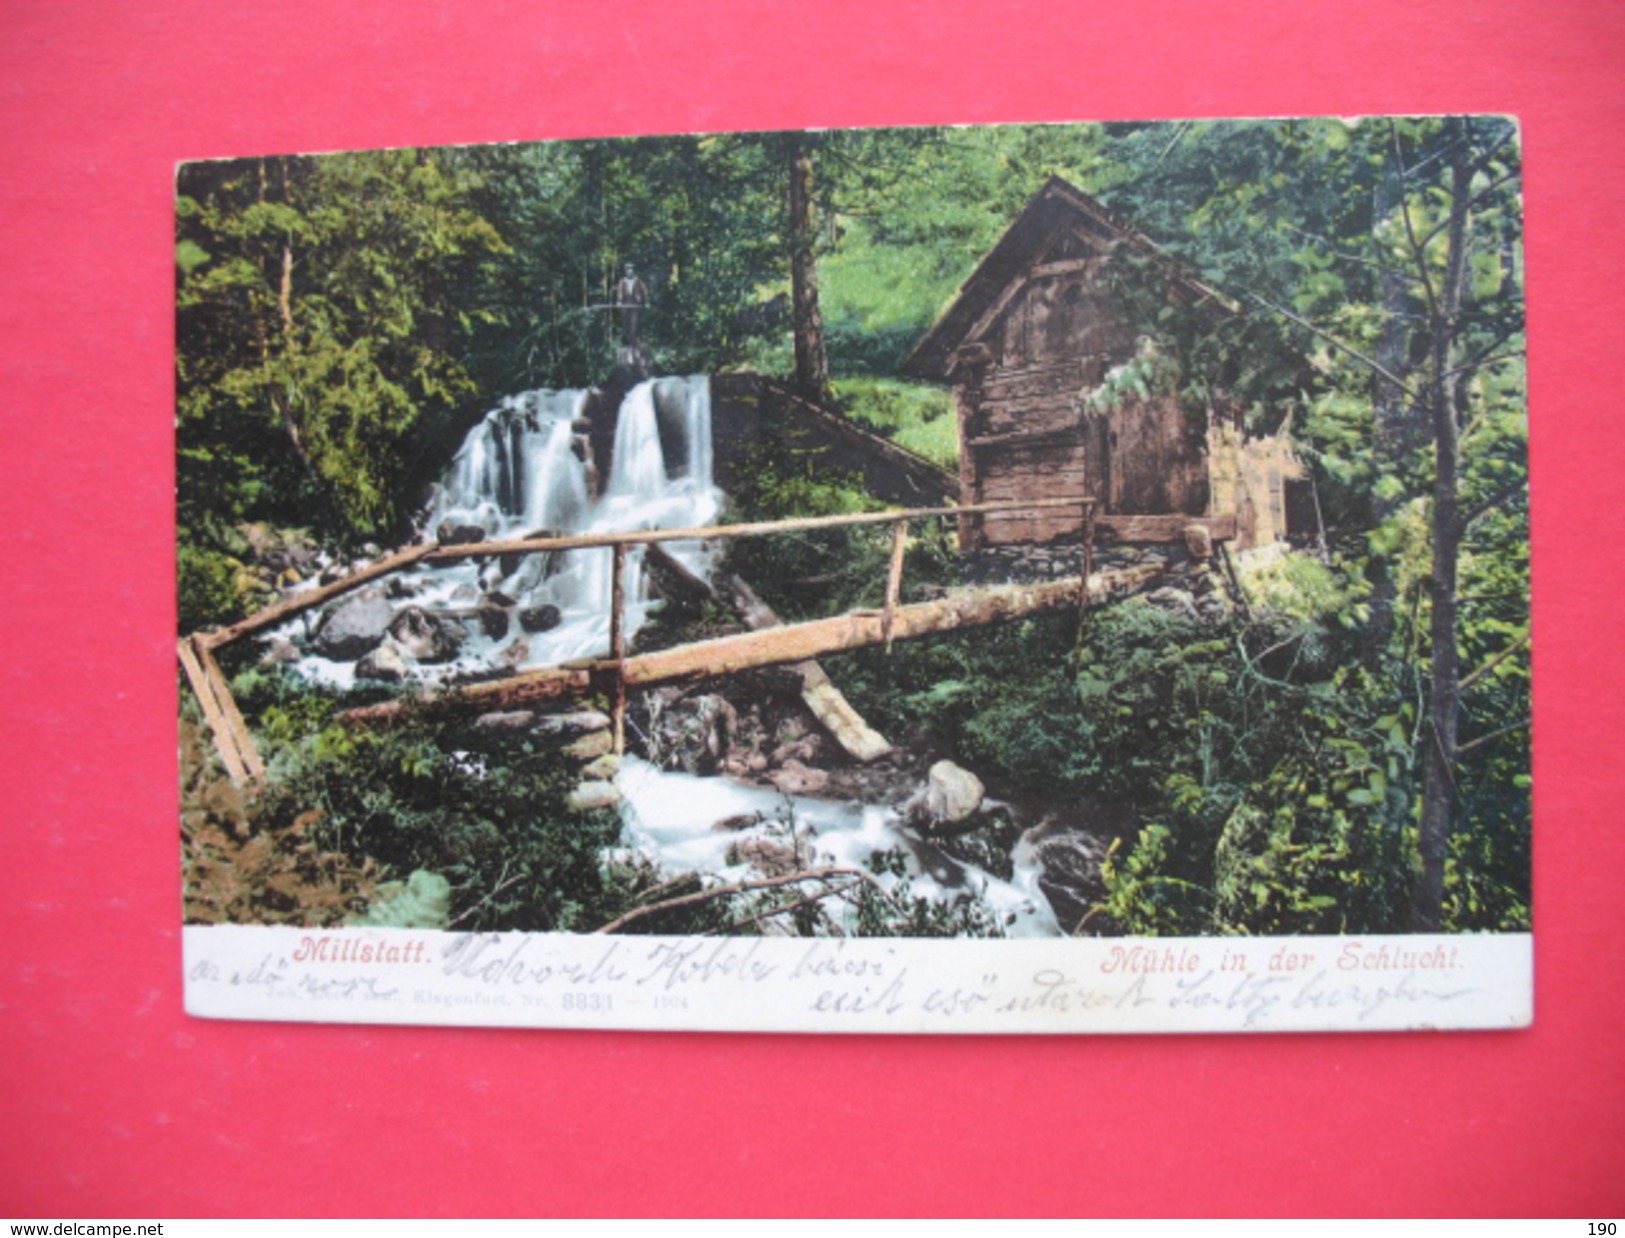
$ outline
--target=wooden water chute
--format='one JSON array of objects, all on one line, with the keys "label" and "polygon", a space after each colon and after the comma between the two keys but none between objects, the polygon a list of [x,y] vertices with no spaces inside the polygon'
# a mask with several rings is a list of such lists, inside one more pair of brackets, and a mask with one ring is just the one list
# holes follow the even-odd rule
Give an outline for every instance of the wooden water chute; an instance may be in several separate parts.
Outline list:
[{"label": "wooden water chute", "polygon": [[1220,321],[1239,314],[1231,302],[1094,199],[1059,177],[1052,177],[1009,226],[902,366],[908,377],[952,385],[958,422],[962,550],[1075,537],[1079,519],[1074,512],[1007,507],[981,514],[984,503],[1018,504],[1021,499],[1059,492],[1096,495],[1101,518],[1155,516],[1233,519],[1235,545],[1240,550],[1313,530],[1288,528],[1306,475],[1280,425],[1270,434],[1244,434],[1237,409],[1210,407],[1205,432],[1192,426],[1176,392],[1131,387],[1100,408],[1084,398],[1134,363],[1150,368],[1158,345],[1129,325],[1119,307],[1117,283],[1141,280],[1150,298],[1191,307]]},{"label": "wooden water chute", "polygon": [[[626,698],[630,689],[697,680],[762,666],[808,664],[804,679],[810,707],[830,713],[826,724],[850,734],[849,752],[882,751],[862,735],[861,719],[844,721],[838,695],[811,660],[828,653],[879,645],[1060,608],[1096,606],[1143,587],[1160,573],[1146,565],[1095,574],[1091,547],[1096,532],[1121,540],[1172,541],[1194,522],[1217,542],[1234,537],[1233,520],[1174,517],[1097,518],[1093,498],[1081,496],[1014,503],[981,504],[968,513],[960,507],[924,508],[700,528],[506,540],[442,546],[422,545],[400,551],[333,583],[284,600],[226,628],[187,637],[180,644],[180,662],[201,705],[232,781],[253,783],[264,778],[264,767],[213,657],[213,650],[254,635],[390,572],[415,565],[503,555],[518,555],[613,547],[611,646],[608,657],[518,673],[499,680],[449,687],[422,697],[349,710],[341,717],[356,725],[385,725],[425,713],[479,712],[604,695],[611,701],[618,749],[624,746]],[[893,527],[883,606],[800,623],[780,624],[770,615],[745,616],[751,631],[647,653],[630,654],[625,634],[626,562],[629,548],[673,542],[781,534],[826,528],[887,524]],[[908,525],[928,519],[994,514],[1017,509],[1074,513],[1083,543],[1082,572],[1070,579],[967,589],[927,602],[902,602],[903,570]]]}]

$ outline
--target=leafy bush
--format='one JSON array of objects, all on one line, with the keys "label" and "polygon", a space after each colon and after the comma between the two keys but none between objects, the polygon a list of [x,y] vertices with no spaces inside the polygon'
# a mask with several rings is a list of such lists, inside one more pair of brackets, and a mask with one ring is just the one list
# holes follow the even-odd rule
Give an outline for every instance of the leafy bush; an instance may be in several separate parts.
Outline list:
[{"label": "leafy bush", "polygon": [[958,457],[958,433],[951,394],[944,388],[873,377],[848,377],[835,381],[836,392],[846,415],[904,447],[948,469],[956,468]]},{"label": "leafy bush", "polygon": [[366,908],[382,875],[377,865],[325,845],[321,836],[319,814],[304,811],[288,817],[245,795],[210,764],[203,734],[195,721],[183,718],[181,725],[181,824],[184,913],[186,923],[263,923],[313,927],[336,925]]}]

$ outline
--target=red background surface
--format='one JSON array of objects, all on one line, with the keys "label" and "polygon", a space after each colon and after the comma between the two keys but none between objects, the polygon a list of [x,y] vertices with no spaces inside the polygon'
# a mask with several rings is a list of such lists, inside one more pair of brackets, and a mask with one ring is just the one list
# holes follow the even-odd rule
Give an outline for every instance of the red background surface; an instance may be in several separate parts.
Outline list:
[{"label": "red background surface", "polygon": [[[1620,399],[1625,7],[1602,1],[1065,4],[1061,0],[605,3],[86,3],[0,2],[0,514],[8,582],[0,612],[5,897],[0,898],[0,1214],[31,1215],[1058,1213],[1560,1213],[1617,1217],[1624,1201],[1620,781]],[[1513,1034],[945,1039],[513,1032],[213,1023],[182,1014],[174,784],[171,417],[172,166],[182,158],[380,146],[739,128],[1457,110],[1517,112],[1525,122],[1537,598],[1537,995],[1535,1028]]]}]

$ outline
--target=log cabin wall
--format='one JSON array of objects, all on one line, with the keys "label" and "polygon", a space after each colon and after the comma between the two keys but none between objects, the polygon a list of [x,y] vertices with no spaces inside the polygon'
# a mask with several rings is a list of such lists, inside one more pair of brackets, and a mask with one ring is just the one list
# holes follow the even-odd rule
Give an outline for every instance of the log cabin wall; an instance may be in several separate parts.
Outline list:
[{"label": "log cabin wall", "polygon": [[[1083,412],[1080,398],[1135,354],[1136,336],[1112,311],[1103,277],[1111,240],[1087,229],[1062,226],[991,320],[959,377],[962,477],[969,503],[1078,493],[1096,496],[1103,512],[1128,514],[1203,513],[1207,510],[1207,478],[1200,448],[1191,444],[1183,411],[1173,396],[1131,399],[1099,414]],[[1045,541],[1079,535],[1081,517],[1054,513],[1036,517],[986,517],[964,529],[969,546]]]},{"label": "log cabin wall", "polygon": [[[1067,182],[1053,177],[1007,230],[904,365],[904,373],[954,384],[959,425],[961,501],[968,504],[1085,494],[1095,497],[1102,515],[1237,515],[1241,547],[1278,538],[1284,534],[1283,478],[1302,475],[1285,440],[1245,441],[1240,434],[1193,427],[1175,394],[1121,397],[1103,411],[1088,411],[1083,400],[1115,368],[1135,359],[1138,340],[1114,306],[1108,265],[1119,247],[1165,258],[1150,242]],[[1082,514],[1052,513],[963,518],[959,529],[962,549],[1078,537]],[[1164,295],[1223,306],[1218,292],[1173,270],[1168,262]]]}]

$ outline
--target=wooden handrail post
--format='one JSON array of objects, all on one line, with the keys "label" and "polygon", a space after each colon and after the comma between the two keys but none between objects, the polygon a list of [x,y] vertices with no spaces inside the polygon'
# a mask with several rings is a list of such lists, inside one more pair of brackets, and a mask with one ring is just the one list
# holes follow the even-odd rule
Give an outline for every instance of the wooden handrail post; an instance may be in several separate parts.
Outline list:
[{"label": "wooden handrail post", "polygon": [[222,672],[202,637],[192,636],[178,641],[179,659],[215,740],[215,745],[231,781],[242,786],[255,786],[265,782],[266,770]]},{"label": "wooden handrail post", "polygon": [[908,527],[907,519],[894,522],[892,543],[882,621],[882,629],[885,652],[890,655],[892,648],[892,632],[895,614],[900,598],[900,591],[904,567]]},{"label": "wooden handrail post", "polygon": [[625,755],[625,741],[627,695],[625,669],[626,651],[625,620],[625,582],[628,544],[624,542],[616,542],[612,551],[611,611],[610,620],[610,653],[613,666],[612,709],[614,751],[617,756]]},{"label": "wooden handrail post", "polygon": [[1095,526],[1095,500],[1089,499],[1082,504],[1081,518],[1081,571],[1085,593],[1087,597],[1088,580],[1093,571],[1094,549],[1096,531]]},{"label": "wooden handrail post", "polygon": [[1090,606],[1089,580],[1093,570],[1093,557],[1095,534],[1095,500],[1085,499],[1081,506],[1081,543],[1079,621],[1079,637],[1080,643],[1086,630],[1087,613]]}]

